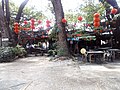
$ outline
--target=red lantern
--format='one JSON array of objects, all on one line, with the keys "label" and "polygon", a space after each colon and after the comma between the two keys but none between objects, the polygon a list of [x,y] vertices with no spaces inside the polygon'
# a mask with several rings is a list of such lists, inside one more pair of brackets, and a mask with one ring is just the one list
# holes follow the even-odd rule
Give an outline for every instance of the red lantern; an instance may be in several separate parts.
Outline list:
[{"label": "red lantern", "polygon": [[100,17],[100,14],[99,13],[95,13],[94,16],[96,18]]},{"label": "red lantern", "polygon": [[116,14],[117,13],[117,9],[113,8],[111,11],[112,14]]},{"label": "red lantern", "polygon": [[100,26],[100,22],[94,22],[94,27],[99,27]]},{"label": "red lantern", "polygon": [[35,22],[35,21],[32,17],[31,22]]},{"label": "red lantern", "polygon": [[78,18],[79,21],[82,21],[83,18],[80,16]]},{"label": "red lantern", "polygon": [[98,31],[96,30],[92,31],[95,33]]},{"label": "red lantern", "polygon": [[93,24],[95,28],[99,27],[100,25],[100,14],[99,13],[95,13],[94,16],[94,24]]},{"label": "red lantern", "polygon": [[40,20],[38,20],[38,24],[41,24],[43,22]]},{"label": "red lantern", "polygon": [[77,37],[80,37],[82,35],[80,34],[76,34]]},{"label": "red lantern", "polygon": [[50,27],[50,24],[46,24],[46,27]]},{"label": "red lantern", "polygon": [[48,19],[46,22],[47,24],[51,23]]},{"label": "red lantern", "polygon": [[14,31],[17,35],[19,32],[18,27],[19,29],[19,25],[16,21],[16,23],[14,23]]},{"label": "red lantern", "polygon": [[25,19],[24,24],[27,24],[27,21]]},{"label": "red lantern", "polygon": [[35,27],[33,26],[30,27],[33,29],[35,29]]},{"label": "red lantern", "polygon": [[100,33],[104,32],[102,31],[104,30],[100,30]]},{"label": "red lantern", "polygon": [[33,19],[31,19],[31,28],[34,29],[35,29],[34,24],[35,20]]},{"label": "red lantern", "polygon": [[27,28],[24,28],[24,30],[27,30]]},{"label": "red lantern", "polygon": [[67,20],[63,18],[62,21],[62,23],[66,23],[67,21]]},{"label": "red lantern", "polygon": [[14,24],[14,26],[18,26],[19,25],[16,21]]},{"label": "red lantern", "polygon": [[94,22],[99,22],[100,20],[100,18],[94,18]]}]

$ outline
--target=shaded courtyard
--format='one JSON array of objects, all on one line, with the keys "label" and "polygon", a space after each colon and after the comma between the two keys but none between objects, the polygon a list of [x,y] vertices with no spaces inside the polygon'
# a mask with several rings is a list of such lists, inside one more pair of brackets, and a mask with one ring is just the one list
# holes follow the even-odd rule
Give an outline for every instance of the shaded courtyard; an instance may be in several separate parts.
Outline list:
[{"label": "shaded courtyard", "polygon": [[100,64],[102,65],[86,63],[81,64],[78,62],[73,62],[72,60],[56,61],[49,61],[50,59],[50,57],[40,56],[37,57],[30,57],[19,59],[13,62],[7,63],[0,63],[0,90],[120,90],[120,62],[118,61],[113,62],[106,64]]}]

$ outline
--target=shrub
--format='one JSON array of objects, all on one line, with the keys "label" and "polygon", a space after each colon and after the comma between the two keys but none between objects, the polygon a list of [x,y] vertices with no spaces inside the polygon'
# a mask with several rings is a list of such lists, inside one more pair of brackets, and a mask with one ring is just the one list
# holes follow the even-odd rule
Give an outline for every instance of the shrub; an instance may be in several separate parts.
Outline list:
[{"label": "shrub", "polygon": [[0,62],[9,62],[15,60],[15,58],[16,56],[21,57],[23,57],[27,55],[27,53],[23,47],[22,49],[22,47],[17,45],[16,47],[0,47]]}]

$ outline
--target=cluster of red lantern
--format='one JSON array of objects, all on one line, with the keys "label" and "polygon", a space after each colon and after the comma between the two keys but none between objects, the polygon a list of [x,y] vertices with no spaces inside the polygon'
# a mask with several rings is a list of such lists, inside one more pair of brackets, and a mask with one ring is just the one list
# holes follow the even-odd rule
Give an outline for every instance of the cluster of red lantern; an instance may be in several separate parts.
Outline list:
[{"label": "cluster of red lantern", "polygon": [[16,23],[14,23],[14,31],[17,35],[19,32],[19,25],[16,21]]},{"label": "cluster of red lantern", "polygon": [[116,14],[117,13],[117,9],[113,8],[111,11],[112,14]]},{"label": "cluster of red lantern", "polygon": [[95,28],[98,28],[100,25],[100,14],[99,13],[95,13],[94,16],[93,20],[94,18],[94,24],[93,24]]},{"label": "cluster of red lantern", "polygon": [[31,28],[34,29],[35,29],[34,22],[35,24],[35,20],[33,19],[31,19]]}]

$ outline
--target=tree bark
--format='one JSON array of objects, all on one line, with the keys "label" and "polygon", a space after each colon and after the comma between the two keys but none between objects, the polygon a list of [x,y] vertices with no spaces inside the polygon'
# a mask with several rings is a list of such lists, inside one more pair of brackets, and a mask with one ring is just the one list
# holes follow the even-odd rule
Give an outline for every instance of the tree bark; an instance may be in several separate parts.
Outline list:
[{"label": "tree bark", "polygon": [[58,55],[61,56],[69,56],[70,54],[68,49],[67,40],[65,28],[65,23],[62,23],[61,21],[64,17],[63,6],[62,8],[61,0],[51,0],[51,2],[52,2],[55,14],[56,21],[59,32],[58,35],[58,44],[57,42],[58,50]]},{"label": "tree bark", "polygon": [[[9,45],[9,35],[8,31],[6,27],[5,19],[3,11],[2,6],[0,6],[0,23],[1,35],[0,44],[3,46],[8,46]],[[1,41],[4,40],[3,42]],[[7,38],[8,40],[6,40]]]},{"label": "tree bark", "polygon": [[9,23],[10,25],[10,17],[9,4],[9,0],[5,0],[6,13],[6,22],[7,30],[9,34],[9,39],[13,38],[12,37],[12,32],[11,34]]},{"label": "tree bark", "polygon": [[28,2],[30,0],[26,0],[24,1],[23,1],[19,8],[18,12],[16,16],[15,21],[19,23],[21,15],[22,15],[23,10],[25,6]]}]

